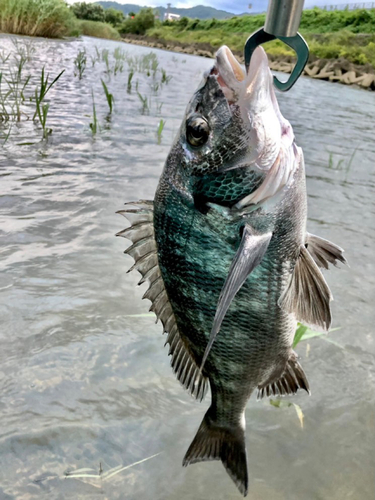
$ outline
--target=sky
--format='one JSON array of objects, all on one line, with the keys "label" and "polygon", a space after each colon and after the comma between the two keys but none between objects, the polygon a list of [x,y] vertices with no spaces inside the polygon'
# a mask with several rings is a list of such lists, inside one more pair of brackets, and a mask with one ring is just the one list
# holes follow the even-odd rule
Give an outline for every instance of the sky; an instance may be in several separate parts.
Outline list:
[{"label": "sky", "polygon": [[[235,2],[228,0],[198,0],[194,1],[190,0],[179,0],[174,2],[171,0],[172,7],[183,8],[192,7],[196,5],[205,5],[235,13],[239,13],[248,12],[249,3],[253,4],[251,9],[255,12],[266,11],[268,3],[268,0],[238,0]],[[305,7],[321,6],[328,5],[335,5],[339,4],[346,5],[351,2],[349,0],[305,0]],[[152,7],[161,6],[166,6],[166,2],[159,0],[115,0],[119,3],[129,3],[143,6],[147,5]],[[82,0],[68,0],[69,5],[76,1],[84,1]],[[96,1],[94,0],[84,0],[87,2]]]}]

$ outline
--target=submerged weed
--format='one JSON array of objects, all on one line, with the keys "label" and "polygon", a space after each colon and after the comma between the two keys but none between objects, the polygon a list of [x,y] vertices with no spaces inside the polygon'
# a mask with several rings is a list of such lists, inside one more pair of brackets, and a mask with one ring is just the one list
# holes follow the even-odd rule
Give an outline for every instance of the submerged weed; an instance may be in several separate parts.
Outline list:
[{"label": "submerged weed", "polygon": [[358,149],[358,147],[353,150],[353,152],[350,157],[347,161],[343,158],[342,158],[335,164],[334,160],[334,156],[332,152],[329,152],[328,167],[329,169],[337,171],[344,171],[345,173],[345,183],[347,180],[347,178],[353,162],[356,153]]},{"label": "submerged weed", "polygon": [[130,93],[131,93],[132,83],[132,79],[134,75],[134,71],[132,68],[129,72],[128,76],[127,85],[127,92]]},{"label": "submerged weed", "polygon": [[109,60],[109,50],[107,49],[102,49],[102,55],[101,53],[102,59],[102,61],[105,63],[106,67],[106,73],[110,74],[111,72]]},{"label": "submerged weed", "polygon": [[141,102],[142,106],[141,113],[144,114],[148,114],[149,112],[149,105],[147,96],[142,96],[142,95],[137,89],[137,94]]},{"label": "submerged weed", "polygon": [[0,53],[0,60],[4,65],[7,62],[10,57],[11,53],[6,53],[5,50],[1,50]]},{"label": "submerged weed", "polygon": [[172,78],[172,76],[167,76],[167,75],[166,71],[162,68],[161,69],[162,76],[161,79],[161,83],[164,84],[168,84],[169,82]]},{"label": "submerged weed", "polygon": [[81,80],[84,72],[86,68],[87,60],[86,51],[84,48],[83,50],[79,50],[79,51],[74,61],[75,69],[76,67],[74,74],[79,77],[79,80]]}]

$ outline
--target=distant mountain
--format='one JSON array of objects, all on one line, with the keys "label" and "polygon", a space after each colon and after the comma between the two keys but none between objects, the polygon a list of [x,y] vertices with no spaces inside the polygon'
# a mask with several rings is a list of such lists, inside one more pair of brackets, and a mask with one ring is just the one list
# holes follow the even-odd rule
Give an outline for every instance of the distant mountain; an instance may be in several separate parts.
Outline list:
[{"label": "distant mountain", "polygon": [[[169,10],[170,13],[177,14],[191,18],[206,19],[210,19],[214,18],[219,19],[226,19],[235,16],[236,14],[222,10],[219,10],[208,6],[198,5],[191,8],[177,8],[171,7]],[[142,7],[134,4],[123,4],[113,1],[100,1],[96,2],[106,9],[111,8],[122,11],[125,15],[131,12],[138,13]],[[164,7],[160,6],[153,9],[158,11],[162,20],[167,9]]]}]

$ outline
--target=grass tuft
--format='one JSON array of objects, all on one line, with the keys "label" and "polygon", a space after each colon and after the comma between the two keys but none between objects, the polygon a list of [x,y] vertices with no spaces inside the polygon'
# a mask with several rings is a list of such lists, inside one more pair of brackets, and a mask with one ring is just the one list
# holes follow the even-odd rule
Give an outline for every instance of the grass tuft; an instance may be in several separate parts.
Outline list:
[{"label": "grass tuft", "polygon": [[64,0],[0,0],[0,32],[15,34],[56,38],[68,35],[75,31],[77,22],[73,13],[66,4]]}]

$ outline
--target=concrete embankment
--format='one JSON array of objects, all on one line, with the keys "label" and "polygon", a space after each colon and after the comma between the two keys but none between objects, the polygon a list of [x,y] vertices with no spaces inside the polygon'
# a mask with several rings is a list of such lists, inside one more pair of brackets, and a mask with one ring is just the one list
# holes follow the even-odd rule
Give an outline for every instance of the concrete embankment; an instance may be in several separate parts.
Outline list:
[{"label": "concrete embankment", "polygon": [[[304,70],[304,75],[317,79],[325,80],[350,85],[355,85],[368,90],[375,90],[375,68],[368,64],[362,66],[354,64],[343,58],[335,59],[319,59],[311,55],[310,59]],[[124,42],[145,46],[206,57],[213,58],[216,50],[208,43],[202,43],[188,44],[176,41],[172,41],[144,36],[134,35],[126,35],[123,39]],[[290,56],[280,56],[282,57],[269,56],[271,69],[282,72],[290,73],[295,63],[295,59]],[[240,52],[233,51],[242,64],[243,62],[243,56]]]}]

